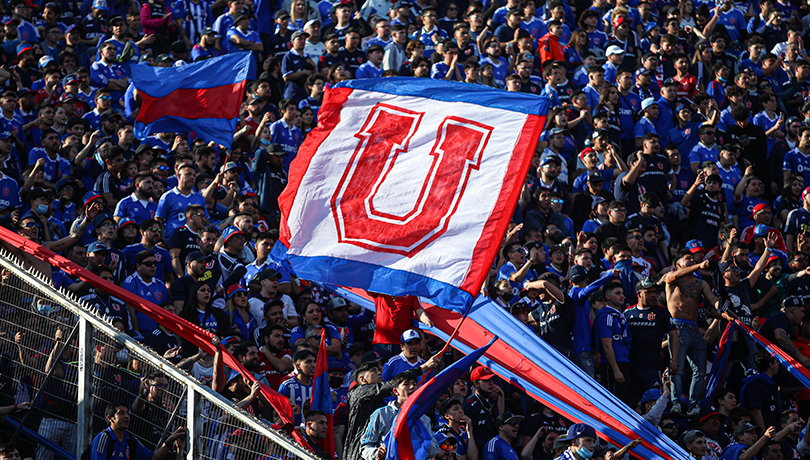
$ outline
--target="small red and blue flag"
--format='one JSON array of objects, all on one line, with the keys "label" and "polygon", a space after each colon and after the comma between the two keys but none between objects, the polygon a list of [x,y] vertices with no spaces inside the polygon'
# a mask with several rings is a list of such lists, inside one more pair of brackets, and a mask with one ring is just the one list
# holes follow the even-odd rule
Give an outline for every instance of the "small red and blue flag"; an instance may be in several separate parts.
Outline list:
[{"label": "small red and blue flag", "polygon": [[498,338],[493,338],[488,344],[470,353],[425,383],[413,394],[406,401],[400,409],[393,428],[387,437],[386,444],[386,460],[412,460],[428,458],[428,454],[432,438],[432,433],[419,419],[432,409],[449,387],[453,385],[486,351]]},{"label": "small red and blue flag", "polygon": [[140,98],[140,106],[134,126],[134,135],[142,140],[152,133],[167,132],[196,132],[196,136],[226,146],[231,146],[239,117],[247,80],[255,78],[255,68],[250,52],[241,52],[214,58],[183,66],[165,68],[142,65],[132,66],[132,83],[125,96],[127,108],[131,109],[132,99]]},{"label": "small red and blue flag", "polygon": [[331,390],[329,385],[328,362],[326,347],[327,339],[327,331],[325,327],[321,332],[321,336],[319,350],[316,363],[315,375],[313,381],[313,388],[311,402],[310,406],[311,410],[318,410],[322,412],[326,415],[328,426],[327,434],[325,439],[318,441],[322,448],[333,458],[335,453],[333,409]]}]

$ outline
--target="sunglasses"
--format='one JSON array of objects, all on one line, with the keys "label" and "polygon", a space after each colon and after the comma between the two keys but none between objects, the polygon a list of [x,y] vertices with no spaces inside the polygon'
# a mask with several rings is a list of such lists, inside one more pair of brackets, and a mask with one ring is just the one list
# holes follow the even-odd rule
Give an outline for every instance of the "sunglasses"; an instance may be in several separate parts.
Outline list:
[{"label": "sunglasses", "polygon": [[162,231],[162,229],[152,227],[154,228],[147,228],[146,231],[154,232],[157,233],[161,233]]},{"label": "sunglasses", "polygon": [[37,224],[34,222],[28,222],[20,225],[22,226],[20,227],[27,228],[31,228],[36,226]]},{"label": "sunglasses", "polygon": [[668,423],[670,424],[662,425],[661,428],[666,429],[671,429],[675,427],[676,425],[672,423]]},{"label": "sunglasses", "polygon": [[248,297],[248,294],[244,292],[239,292],[233,295],[236,297]]},{"label": "sunglasses", "polygon": [[171,169],[167,166],[159,166],[154,168],[157,170],[160,171],[168,171]]},{"label": "sunglasses", "polygon": [[632,238],[638,240],[644,239],[643,238],[643,236],[639,235],[633,235]]},{"label": "sunglasses", "polygon": [[439,443],[439,448],[443,451],[454,451],[456,450],[456,446],[451,444],[445,443],[441,443],[440,445]]},{"label": "sunglasses", "polygon": [[563,200],[561,199],[551,199],[552,203],[557,204],[562,204],[563,202]]},{"label": "sunglasses", "polygon": [[156,266],[156,262],[154,261],[150,262],[142,262],[141,265],[143,265],[147,267],[152,267]]},{"label": "sunglasses", "polygon": [[99,96],[98,99],[105,100],[110,100],[112,99],[111,96],[103,95],[105,96]]}]

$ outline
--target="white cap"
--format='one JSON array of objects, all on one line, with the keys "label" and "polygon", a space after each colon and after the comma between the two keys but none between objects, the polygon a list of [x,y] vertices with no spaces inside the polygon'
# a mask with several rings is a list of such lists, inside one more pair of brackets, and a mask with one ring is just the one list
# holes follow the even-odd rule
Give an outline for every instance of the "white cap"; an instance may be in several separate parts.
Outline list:
[{"label": "white cap", "polygon": [[649,97],[649,98],[644,99],[641,104],[642,111],[643,110],[644,110],[651,106],[655,104],[657,104],[657,102],[653,97]]},{"label": "white cap", "polygon": [[305,23],[303,28],[305,29],[308,28],[316,23],[321,24],[321,21],[316,19],[311,19],[313,20],[310,20],[306,23]]},{"label": "white cap", "polygon": [[606,52],[606,56],[608,56],[616,54],[623,54],[624,50],[620,47],[616,45],[612,45],[607,48]]}]

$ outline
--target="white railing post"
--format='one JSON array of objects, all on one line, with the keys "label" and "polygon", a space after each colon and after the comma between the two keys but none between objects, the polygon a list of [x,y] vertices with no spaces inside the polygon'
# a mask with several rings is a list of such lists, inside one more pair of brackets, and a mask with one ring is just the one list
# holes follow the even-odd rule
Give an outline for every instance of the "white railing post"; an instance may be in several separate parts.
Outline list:
[{"label": "white railing post", "polygon": [[76,458],[80,458],[85,449],[89,446],[92,440],[92,399],[93,334],[94,330],[91,324],[83,317],[79,315],[78,358],[78,375],[77,404],[78,424],[77,429]]},{"label": "white railing post", "polygon": [[188,441],[187,450],[187,460],[196,460],[203,457],[201,455],[202,449],[202,443],[201,439],[203,423],[201,412],[202,411],[201,396],[192,385],[187,385],[187,437]]}]

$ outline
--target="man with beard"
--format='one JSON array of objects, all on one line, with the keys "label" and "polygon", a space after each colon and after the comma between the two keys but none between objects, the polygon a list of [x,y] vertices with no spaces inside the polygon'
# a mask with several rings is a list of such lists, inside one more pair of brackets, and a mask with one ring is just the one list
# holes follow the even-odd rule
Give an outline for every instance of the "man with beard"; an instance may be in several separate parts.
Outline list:
[{"label": "man with beard", "polygon": [[94,109],[82,115],[82,119],[86,120],[89,122],[91,129],[96,130],[101,129],[101,121],[100,119],[101,115],[111,108],[112,102],[110,91],[106,88],[99,88],[95,94],[95,103],[96,105]]},{"label": "man with beard", "polygon": [[[114,297],[110,296],[107,290],[91,288],[89,294],[80,299],[92,310],[94,307],[99,313],[108,317],[119,317],[129,332],[132,328],[126,304],[122,301]],[[115,285],[113,272],[109,267],[99,266],[92,270],[93,274]]]},{"label": "man with beard", "polygon": [[45,185],[52,188],[59,179],[70,176],[70,162],[64,158],[59,156],[59,149],[60,143],[58,133],[51,129],[47,129],[42,132],[42,147],[36,147],[30,150],[28,157],[28,164],[36,164],[38,160],[43,159],[45,163],[43,171],[45,176]]},{"label": "man with beard", "polygon": [[154,218],[157,207],[157,205],[149,199],[153,193],[154,177],[149,171],[141,171],[134,177],[135,191],[129,196],[121,199],[115,207],[113,216],[117,224],[124,218],[129,218],[138,223]]},{"label": "man with beard", "polygon": [[185,219],[185,224],[177,229],[168,239],[167,243],[171,257],[172,264],[175,272],[180,277],[184,271],[181,264],[191,252],[200,249],[199,239],[200,237],[200,230],[203,228],[205,220],[205,209],[202,205],[189,205],[184,211]]},{"label": "man with beard", "polygon": [[210,278],[206,278],[206,270],[209,265],[213,266],[214,262],[213,258],[204,254],[198,250],[190,252],[185,258],[185,270],[184,275],[180,277],[173,283],[171,292],[174,308],[181,312],[185,303],[187,294],[194,283],[201,280],[210,280],[209,285],[213,290],[216,286],[217,281]]},{"label": "man with beard", "polygon": [[13,79],[17,81],[22,87],[31,88],[34,82],[42,77],[36,65],[33,48],[27,42],[21,42],[17,47],[17,56],[18,64],[10,69]]},{"label": "man with beard", "polygon": [[128,86],[126,73],[120,64],[115,63],[116,55],[116,48],[115,43],[109,41],[100,45],[99,50],[101,59],[92,63],[90,70],[91,82],[94,87],[105,87],[109,88],[112,101],[114,107],[119,105],[119,101],[123,95],[123,92]]},{"label": "man with beard", "polygon": [[278,324],[273,323],[260,330],[259,337],[260,350],[259,360],[260,360],[257,373],[262,375],[268,386],[274,390],[278,390],[279,386],[293,368],[292,360],[289,349],[285,348],[284,327]]},{"label": "man with beard", "polygon": [[124,258],[130,264],[127,268],[128,273],[134,269],[132,262],[135,256],[138,252],[146,250],[154,253],[156,258],[157,267],[155,276],[159,279],[164,279],[168,290],[174,277],[174,274],[171,263],[171,256],[167,250],[156,245],[162,241],[162,227],[153,219],[146,219],[140,223],[140,230],[141,238],[140,242],[128,246],[123,250]]},{"label": "man with beard", "polygon": [[517,438],[519,424],[525,417],[518,415],[514,415],[510,412],[506,412],[499,415],[495,422],[499,433],[484,445],[483,460],[509,460],[518,458],[516,451],[511,446],[512,442]]},{"label": "man with beard", "polygon": [[[124,158],[123,151],[116,146],[108,150],[101,156],[104,163],[105,170],[97,179],[94,188],[104,197],[107,202],[108,210],[114,210],[118,202],[125,197],[121,188],[122,183],[120,178],[120,174],[123,170],[124,166]],[[58,135],[55,144],[58,146]],[[43,140],[43,147],[46,143],[45,138]]]},{"label": "man with beard", "polygon": [[269,383],[262,372],[260,372],[260,366],[261,362],[259,350],[256,344],[249,339],[246,341],[241,343],[234,351],[233,356],[239,361],[241,365],[255,377],[257,381],[269,386]]},{"label": "man with beard", "polygon": [[336,297],[327,303],[326,308],[326,324],[334,326],[338,330],[344,349],[356,341],[353,332],[374,321],[374,312],[364,308],[361,314],[350,316],[348,310],[348,303],[340,297]]}]

